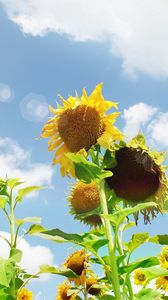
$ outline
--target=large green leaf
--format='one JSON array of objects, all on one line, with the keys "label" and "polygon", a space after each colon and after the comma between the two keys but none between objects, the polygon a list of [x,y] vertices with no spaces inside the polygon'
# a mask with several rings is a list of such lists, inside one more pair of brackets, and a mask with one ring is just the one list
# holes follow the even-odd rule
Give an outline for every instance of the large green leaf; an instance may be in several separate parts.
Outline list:
[{"label": "large green leaf", "polygon": [[9,284],[13,276],[14,272],[14,263],[9,259],[10,260],[6,260],[2,258],[0,258],[0,285],[7,287],[9,287]]},{"label": "large green leaf", "polygon": [[78,275],[71,270],[69,269],[61,268],[57,268],[53,266],[47,265],[41,265],[40,268],[39,274],[47,273],[60,275],[63,276],[67,277],[68,278],[78,278]]},{"label": "large green leaf", "polygon": [[161,267],[153,266],[154,267],[144,268],[143,269],[143,274],[144,272],[147,277],[149,281],[150,281],[158,277],[163,276],[168,276],[168,270],[165,269]]},{"label": "large green leaf", "polygon": [[27,232],[27,234],[32,235],[38,236],[48,240],[51,240],[57,242],[75,242],[79,244],[80,243],[83,241],[82,235],[76,234],[72,234],[66,233],[62,231],[59,229],[46,230],[45,228],[39,225],[32,225]]},{"label": "large green leaf", "polygon": [[142,203],[135,206],[131,208],[127,208],[121,209],[111,215],[101,215],[105,218],[110,220],[113,225],[118,227],[120,224],[124,222],[126,217],[129,215],[134,213],[140,210],[142,210],[152,206],[157,207],[157,204],[153,202],[148,202],[146,203]]},{"label": "large green leaf", "polygon": [[66,156],[70,159],[71,159],[74,164],[76,177],[80,180],[85,181],[83,182],[89,183],[93,180],[101,181],[102,180],[105,178],[112,176],[112,174],[110,171],[106,171],[95,164],[86,160],[81,154],[67,153]]},{"label": "large green leaf", "polygon": [[18,196],[17,194],[16,200],[17,202],[21,202],[25,196],[26,196],[33,192],[38,191],[44,188],[45,187],[37,186],[28,186],[24,188],[23,188],[18,191]]},{"label": "large green leaf", "polygon": [[164,235],[157,235],[149,238],[149,242],[150,242],[162,245],[168,245],[168,235],[166,234]]},{"label": "large green leaf", "polygon": [[158,291],[148,288],[144,288],[146,289],[142,289],[136,296],[135,300],[159,300],[161,299],[161,295]]},{"label": "large green leaf", "polygon": [[141,268],[147,268],[153,266],[159,265],[159,260],[158,258],[154,256],[155,257],[151,257],[143,258],[139,259],[132,262],[126,266],[120,267],[119,272],[120,274],[131,273],[135,270]]},{"label": "large green leaf", "polygon": [[9,293],[1,292],[0,290],[0,300],[15,300],[15,298],[8,294]]},{"label": "large green leaf", "polygon": [[124,244],[128,251],[131,253],[137,248],[144,243],[148,241],[149,237],[149,235],[146,231],[146,233],[139,233],[133,234],[131,240],[129,242],[125,243]]}]

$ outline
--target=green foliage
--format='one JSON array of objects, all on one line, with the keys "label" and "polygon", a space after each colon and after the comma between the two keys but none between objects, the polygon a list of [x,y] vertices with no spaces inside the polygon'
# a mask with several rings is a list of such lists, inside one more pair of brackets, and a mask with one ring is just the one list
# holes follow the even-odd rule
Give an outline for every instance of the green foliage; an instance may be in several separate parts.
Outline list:
[{"label": "green foliage", "polygon": [[149,235],[146,231],[146,233],[141,233],[133,234],[131,240],[129,242],[125,243],[124,244],[127,250],[131,253],[137,248],[144,243],[148,241],[149,237]]},{"label": "green foliage", "polygon": [[145,267],[146,268],[153,266],[159,265],[159,261],[157,257],[148,257],[146,258],[141,258],[132,262],[125,266],[121,267],[120,266],[119,272],[121,275],[124,274],[129,274],[136,270],[136,269],[143,268],[143,271]]},{"label": "green foliage", "polygon": [[168,235],[166,234],[164,235],[157,235],[149,238],[149,242],[150,242],[162,245],[168,245]]},{"label": "green foliage", "polygon": [[86,182],[84,183],[89,183],[93,180],[97,180],[98,182],[104,179],[105,178],[112,176],[112,174],[110,171],[106,171],[101,168],[97,165],[93,163],[88,161],[80,154],[67,153],[66,156],[70,159],[71,159],[74,164],[75,168],[75,172],[76,176],[79,180]]},{"label": "green foliage", "polygon": [[16,202],[22,202],[22,201],[24,197],[29,195],[29,194],[33,192],[38,191],[44,188],[45,187],[37,186],[30,186],[23,188],[18,191],[18,194],[16,198]]},{"label": "green foliage", "polygon": [[137,212],[137,211],[142,210],[149,207],[157,207],[157,204],[153,202],[149,202],[147,203],[142,203],[135,206],[131,208],[127,208],[121,209],[115,212],[111,215],[103,215],[103,218],[110,220],[110,221],[113,225],[117,227],[125,221],[126,217]]},{"label": "green foliage", "polygon": [[161,295],[158,291],[148,288],[144,288],[146,289],[142,289],[136,296],[135,300],[160,300]]},{"label": "green foliage", "polygon": [[0,258],[0,285],[5,287],[9,287],[10,282],[13,276],[13,275],[15,268],[14,262],[10,259],[4,260],[6,259]]},{"label": "green foliage", "polygon": [[40,268],[40,270],[38,274],[42,274],[46,273],[59,275],[64,276],[68,278],[78,278],[78,275],[71,270],[70,269],[60,268],[55,268],[54,266],[46,265],[41,265]]}]

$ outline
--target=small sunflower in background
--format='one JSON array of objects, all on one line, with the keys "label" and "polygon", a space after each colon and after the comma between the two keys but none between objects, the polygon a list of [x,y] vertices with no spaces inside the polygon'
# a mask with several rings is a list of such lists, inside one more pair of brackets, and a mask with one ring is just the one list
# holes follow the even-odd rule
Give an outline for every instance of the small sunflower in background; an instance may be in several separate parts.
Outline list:
[{"label": "small sunflower in background", "polygon": [[56,297],[56,300],[76,300],[77,293],[72,291],[71,289],[72,287],[69,283],[65,281],[65,282],[59,285],[58,288],[58,293]]},{"label": "small sunflower in background", "polygon": [[82,183],[84,182],[78,181],[73,187],[71,191],[71,193],[68,200],[70,204],[71,210],[70,212],[76,217],[74,218],[84,222],[85,223],[95,227],[102,225],[100,216],[94,213],[90,215],[85,217],[82,217],[79,215],[90,212],[98,208],[100,203],[99,194],[98,188],[96,182],[92,182],[88,184]]},{"label": "small sunflower in background", "polygon": [[70,281],[74,281],[75,283],[79,285],[82,284],[82,286],[85,282],[85,278],[86,272],[88,266],[89,258],[90,255],[86,253],[85,249],[81,249],[83,250],[79,250],[71,254],[66,260],[64,264],[64,267],[69,269],[73,271],[73,272],[79,276],[79,278],[71,278]]},{"label": "small sunflower in background", "polygon": [[166,292],[168,292],[168,276],[161,276],[163,277],[158,277],[156,280],[156,285],[157,289],[160,289]]},{"label": "small sunflower in background", "polygon": [[69,96],[67,100],[61,97],[63,106],[58,105],[56,108],[49,107],[50,112],[55,115],[43,126],[41,137],[44,138],[50,138],[48,145],[48,151],[56,150],[53,159],[53,165],[59,163],[61,172],[62,175],[69,174],[74,176],[73,163],[64,155],[69,152],[77,153],[83,150],[87,152],[91,147],[97,143],[106,148],[110,148],[113,141],[122,139],[122,135],[118,129],[114,125],[115,122],[120,113],[116,112],[106,115],[107,110],[111,108],[117,109],[117,103],[105,100],[102,94],[102,84],[100,83],[95,88],[92,93],[88,96],[84,88],[80,99],[77,94],[76,97]]},{"label": "small sunflower in background", "polygon": [[[114,190],[116,196],[125,200],[125,204],[128,205],[133,206],[139,203],[148,202],[154,202],[159,205],[156,208],[150,207],[140,212],[144,215],[144,222],[146,223],[150,222],[150,213],[152,216],[152,218],[156,217],[156,213],[162,211],[164,202],[168,195],[168,182],[167,177],[165,172],[166,168],[162,164],[165,158],[164,153],[160,153],[153,151],[148,147],[146,145],[146,141],[142,134],[140,134],[132,139],[129,144],[122,142],[121,145],[117,145],[115,150],[112,152],[113,157],[113,161],[115,158],[115,165],[108,169],[113,172],[113,176],[106,178],[106,181],[110,189]],[[138,214],[134,216],[137,223],[138,218]]]},{"label": "small sunflower in background", "polygon": [[135,285],[138,285],[145,286],[147,282],[147,278],[145,274],[144,274],[142,270],[139,269],[135,271],[134,274],[134,281]]},{"label": "small sunflower in background", "polygon": [[97,287],[94,286],[98,285],[98,278],[91,276],[93,277],[88,277],[86,280],[86,288],[89,294],[92,295],[97,296],[95,295],[100,295],[101,293],[101,288]]},{"label": "small sunflower in background", "polygon": [[161,266],[162,267],[168,269],[168,246],[164,246],[162,249],[162,251],[160,255],[159,253],[159,258]]},{"label": "small sunflower in background", "polygon": [[23,288],[19,290],[17,296],[17,300],[32,300],[33,298],[33,293],[32,292],[27,290],[26,288]]}]

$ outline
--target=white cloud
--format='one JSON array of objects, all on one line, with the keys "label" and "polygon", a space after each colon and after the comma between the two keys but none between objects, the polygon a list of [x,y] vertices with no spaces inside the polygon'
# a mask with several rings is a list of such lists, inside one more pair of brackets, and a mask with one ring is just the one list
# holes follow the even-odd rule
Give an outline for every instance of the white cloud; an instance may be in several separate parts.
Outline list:
[{"label": "white cloud", "polygon": [[44,121],[44,120],[48,115],[48,105],[45,97],[44,96],[32,93],[31,93],[24,97],[20,103],[20,107],[22,115],[27,120],[35,122]]},{"label": "white cloud", "polygon": [[161,113],[152,121],[148,127],[148,133],[151,138],[157,145],[161,145],[164,147],[168,147],[168,112],[164,112],[166,113]]},{"label": "white cloud", "polygon": [[0,83],[0,102],[7,103],[12,101],[14,97],[14,93],[12,89],[6,84],[2,83]]},{"label": "white cloud", "polygon": [[[23,239],[19,242],[18,246],[18,250],[19,248],[23,253],[22,259],[20,263],[20,265],[26,272],[30,274],[34,274],[38,272],[39,270],[39,266],[43,264],[47,264],[52,265],[54,264],[54,256],[50,249],[47,247],[38,245],[36,246],[32,246],[24,239]],[[0,257],[7,258],[9,257],[9,250],[10,252],[9,245],[2,239],[4,238],[0,237]],[[10,234],[7,232],[0,232],[0,235],[4,237],[8,240],[10,240]],[[50,279],[49,278],[49,274],[45,274],[40,277],[41,281]]]},{"label": "white cloud", "polygon": [[150,121],[150,120],[154,115],[157,111],[157,108],[153,107],[142,102],[140,102],[126,109],[125,108],[122,116],[125,121],[124,131],[123,129],[123,131],[126,136],[127,137],[131,138],[137,134],[139,130],[143,130],[143,126],[147,124],[146,123]]},{"label": "white cloud", "polygon": [[31,155],[29,151],[25,151],[16,141],[10,138],[6,137],[4,138],[0,138],[0,177],[17,177],[21,179],[26,182],[26,185],[46,185],[51,186],[52,182],[52,178],[55,171],[49,165],[42,163],[34,163],[31,159]]},{"label": "white cloud", "polygon": [[156,77],[161,76],[168,77],[168,41],[167,37],[168,17],[167,19],[168,4],[167,0],[117,0],[119,1],[111,0],[79,0],[64,0],[60,1],[56,0],[0,0],[6,10],[9,18],[19,26],[24,33],[35,36],[39,35],[43,36],[49,32],[55,32],[59,34],[65,34],[77,41],[89,41],[87,40],[100,41],[109,40],[111,44],[111,50],[113,54],[122,57],[123,61],[122,66],[124,72],[134,77],[138,72],[143,72]]}]

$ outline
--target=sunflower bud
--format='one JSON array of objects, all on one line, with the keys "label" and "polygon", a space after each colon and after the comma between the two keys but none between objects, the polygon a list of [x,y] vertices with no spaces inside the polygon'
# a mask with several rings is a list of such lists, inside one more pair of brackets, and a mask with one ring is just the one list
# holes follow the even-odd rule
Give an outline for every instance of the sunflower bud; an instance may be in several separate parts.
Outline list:
[{"label": "sunflower bud", "polygon": [[100,200],[99,198],[99,194],[97,186],[95,182],[89,183],[91,184],[86,184],[82,182],[78,182],[74,187],[69,198],[70,203],[71,207],[71,212],[76,215],[75,216],[76,219],[79,219],[90,225],[96,226],[101,224],[101,220],[99,216],[99,215],[94,214],[86,217],[82,219],[79,214],[83,214],[89,212],[90,212],[95,209],[98,208]]},{"label": "sunflower bud", "polygon": [[86,288],[89,294],[93,295],[97,295],[100,294],[101,290],[100,288],[94,287],[94,285],[98,284],[98,281],[96,277],[90,277],[86,279]]}]

